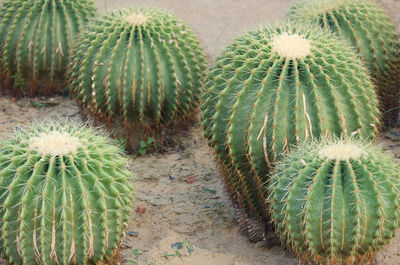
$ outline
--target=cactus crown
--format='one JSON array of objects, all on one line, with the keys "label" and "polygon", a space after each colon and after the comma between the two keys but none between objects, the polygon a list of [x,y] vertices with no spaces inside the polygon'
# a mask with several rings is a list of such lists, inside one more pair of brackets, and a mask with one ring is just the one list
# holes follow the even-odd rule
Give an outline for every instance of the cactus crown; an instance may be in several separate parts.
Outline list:
[{"label": "cactus crown", "polygon": [[143,14],[139,13],[135,14],[133,14],[127,17],[126,20],[128,22],[132,24],[133,25],[141,25],[146,23],[147,19]]},{"label": "cactus crown", "polygon": [[323,158],[325,158],[339,160],[357,159],[364,154],[364,151],[356,145],[351,143],[333,143],[335,144],[330,144],[323,147],[318,151],[319,156]]},{"label": "cactus crown", "polygon": [[399,37],[396,31],[395,26],[388,14],[373,1],[365,0],[304,0],[294,5],[290,11],[289,16],[292,20],[300,22],[313,23],[325,29],[330,30],[344,39],[347,43],[356,48],[371,73],[376,84],[377,93],[380,99],[381,108],[386,112],[382,120],[389,124],[394,124],[398,115],[398,103],[400,99],[400,90],[397,88],[400,81],[400,48]]},{"label": "cactus crown", "polygon": [[277,53],[281,57],[293,60],[298,59],[304,59],[306,56],[311,55],[311,44],[309,40],[297,34],[293,34],[289,35],[289,34],[285,32],[275,36],[272,40],[272,51]]},{"label": "cactus crown", "polygon": [[111,119],[119,116],[127,124],[137,123],[143,126],[152,128],[178,123],[191,114],[197,106],[202,89],[206,66],[205,58],[195,36],[187,26],[181,21],[164,11],[146,8],[118,10],[94,21],[89,29],[81,35],[74,62],[71,68],[71,87],[78,100],[91,111],[102,118]]},{"label": "cactus crown", "polygon": [[119,243],[131,210],[132,188],[128,181],[132,174],[126,167],[126,159],[123,155],[120,148],[96,131],[80,124],[49,122],[17,131],[14,136],[0,143],[0,253],[9,263],[17,265],[56,264],[99,264],[99,261],[110,258]]},{"label": "cactus crown", "polygon": [[54,131],[49,134],[42,134],[36,137],[31,137],[29,145],[29,149],[34,149],[40,153],[45,154],[54,155],[52,156],[59,155],[66,155],[70,153],[75,154],[79,148],[82,144],[79,138],[72,136],[67,133],[61,133],[57,131]]},{"label": "cactus crown", "polygon": [[251,31],[239,38],[218,57],[215,64],[211,69],[206,84],[207,92],[204,96],[203,113],[203,123],[206,136],[216,152],[225,169],[225,177],[228,189],[234,198],[247,212],[268,218],[262,185],[266,180],[268,173],[276,161],[293,146],[310,139],[325,136],[331,137],[354,134],[366,138],[374,138],[377,131],[374,125],[378,123],[379,112],[377,108],[377,99],[367,71],[353,50],[337,37],[321,29],[302,24],[287,23]]},{"label": "cactus crown", "polygon": [[74,44],[74,38],[85,26],[95,13],[95,9],[92,0],[4,0],[0,9],[0,80],[5,79],[14,82],[15,89],[22,90],[29,88],[31,94],[38,94],[64,91],[63,82],[65,78],[65,73]]},{"label": "cactus crown", "polygon": [[400,220],[400,169],[390,156],[371,144],[366,142],[354,139],[330,140],[324,140],[300,145],[283,159],[277,163],[274,173],[269,182],[269,199],[271,216],[278,233],[303,261],[321,264],[363,264],[374,257],[375,253],[393,237]]}]

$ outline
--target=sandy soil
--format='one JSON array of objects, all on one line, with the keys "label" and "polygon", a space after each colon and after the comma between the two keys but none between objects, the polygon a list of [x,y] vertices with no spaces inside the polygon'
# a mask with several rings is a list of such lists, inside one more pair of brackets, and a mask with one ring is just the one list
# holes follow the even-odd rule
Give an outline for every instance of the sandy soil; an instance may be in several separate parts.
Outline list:
[{"label": "sandy soil", "polygon": [[[176,136],[182,144],[162,154],[154,154],[133,159],[132,167],[136,177],[133,181],[136,188],[136,202],[133,208],[127,235],[123,240],[122,249],[123,264],[158,265],[167,264],[214,265],[294,265],[299,263],[292,254],[278,246],[270,249],[249,242],[247,238],[241,234],[235,220],[232,205],[226,192],[211,152],[202,136],[202,129],[198,120],[193,128]],[[198,34],[210,62],[229,43],[248,28],[263,23],[272,23],[283,17],[295,0],[251,0],[247,1],[233,0],[203,0],[199,1],[167,0],[96,0],[101,11],[109,11],[115,8],[148,3],[166,8],[177,14],[182,19]],[[44,103],[39,99],[24,99],[14,103],[11,98],[0,97],[0,141],[5,138],[12,129],[34,121],[56,118],[78,120],[82,119],[79,109],[73,101],[63,98],[46,99]],[[400,264],[400,234],[379,254],[377,264],[382,265],[393,265]],[[392,149],[400,157],[400,125],[384,133],[378,140],[388,149]],[[400,7],[400,1],[392,0],[382,0],[392,13],[396,23],[400,26],[400,15],[396,14]],[[36,102],[43,104],[49,102],[55,106],[38,108]]]}]

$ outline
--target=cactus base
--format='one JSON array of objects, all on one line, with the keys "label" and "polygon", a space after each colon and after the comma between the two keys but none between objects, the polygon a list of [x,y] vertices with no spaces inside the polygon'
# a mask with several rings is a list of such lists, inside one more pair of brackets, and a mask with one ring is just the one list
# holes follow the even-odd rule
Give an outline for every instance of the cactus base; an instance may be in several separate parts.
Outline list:
[{"label": "cactus base", "polygon": [[91,123],[95,126],[105,126],[110,133],[110,137],[119,140],[123,140],[125,143],[125,148],[128,153],[133,154],[137,154],[140,147],[140,142],[144,141],[150,137],[154,138],[155,145],[151,148],[147,149],[147,153],[156,152],[162,153],[168,148],[174,147],[180,145],[179,134],[185,132],[186,132],[193,127],[197,119],[197,112],[192,113],[180,122],[180,123],[172,125],[159,127],[143,127],[140,123],[135,124],[125,123],[123,121],[115,119],[107,119],[96,114],[81,106],[82,117],[84,121]]}]

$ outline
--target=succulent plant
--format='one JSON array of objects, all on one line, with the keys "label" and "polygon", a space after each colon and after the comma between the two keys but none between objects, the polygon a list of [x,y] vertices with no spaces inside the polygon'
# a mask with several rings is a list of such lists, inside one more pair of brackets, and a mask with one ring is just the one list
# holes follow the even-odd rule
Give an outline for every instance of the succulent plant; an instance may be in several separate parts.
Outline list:
[{"label": "succulent plant", "polygon": [[376,95],[366,69],[354,51],[332,33],[300,24],[296,25],[288,23],[251,31],[239,38],[218,57],[215,64],[211,69],[206,84],[207,91],[204,96],[203,113],[203,121],[206,136],[216,152],[223,169],[228,189],[234,199],[250,215],[257,211],[260,216],[268,217],[262,185],[276,160],[292,146],[312,138],[318,138],[322,136],[357,135],[364,138],[374,138],[379,117]]},{"label": "succulent plant", "polygon": [[203,85],[206,66],[206,62],[198,41],[190,29],[181,21],[172,15],[160,10],[145,8],[118,10],[99,19],[94,21],[91,27],[81,35],[75,58],[71,70],[71,87],[77,99],[95,115],[105,119],[121,119],[128,127],[133,126],[148,128],[158,128],[179,122],[192,113],[198,104]]},{"label": "succulent plant", "polygon": [[395,26],[388,14],[374,2],[366,0],[303,0],[295,5],[291,10],[289,15],[292,20],[311,23],[334,32],[347,41],[351,45],[357,49],[372,75],[376,83],[376,87],[381,107],[384,112],[383,119],[387,124],[394,124],[398,117],[399,112],[400,90],[400,48],[399,37],[396,31]]},{"label": "succulent plant", "polygon": [[271,217],[279,234],[303,261],[321,264],[362,264],[373,259],[374,255],[394,236],[395,229],[399,226],[400,208],[400,170],[398,164],[390,156],[371,144],[359,140],[347,139],[346,140],[322,141],[301,145],[276,165],[275,173],[269,183]]},{"label": "succulent plant", "polygon": [[131,175],[120,147],[112,143],[98,132],[81,124],[48,122],[31,128],[18,130],[13,137],[0,143],[0,254],[11,264],[19,265],[50,264],[99,264],[99,261],[110,258],[118,246],[131,210],[132,188],[128,181]]},{"label": "succulent plant", "polygon": [[62,85],[65,78],[65,71],[70,61],[70,57],[76,34],[84,28],[90,18],[94,16],[95,9],[91,0],[4,0],[0,10],[0,80],[7,80],[8,86],[14,85],[15,93],[27,92],[28,87],[31,95],[38,94],[59,92],[65,89]]}]

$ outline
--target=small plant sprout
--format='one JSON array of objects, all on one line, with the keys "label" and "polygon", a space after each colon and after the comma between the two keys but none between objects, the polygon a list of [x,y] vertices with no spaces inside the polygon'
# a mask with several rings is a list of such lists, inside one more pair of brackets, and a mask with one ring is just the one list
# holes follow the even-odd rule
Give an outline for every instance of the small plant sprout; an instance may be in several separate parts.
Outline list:
[{"label": "small plant sprout", "polygon": [[141,156],[145,156],[149,150],[151,147],[151,149],[155,149],[156,148],[156,144],[154,138],[152,137],[148,137],[146,141],[140,141],[140,147],[138,151],[138,152]]},{"label": "small plant sprout", "polygon": [[168,260],[162,264],[164,265],[170,262],[176,258],[183,260],[184,255],[185,256],[191,256],[191,254],[194,250],[194,246],[192,244],[190,240],[186,240],[172,244],[171,248],[175,249],[175,252],[173,253],[163,252],[162,255],[164,257]]}]

